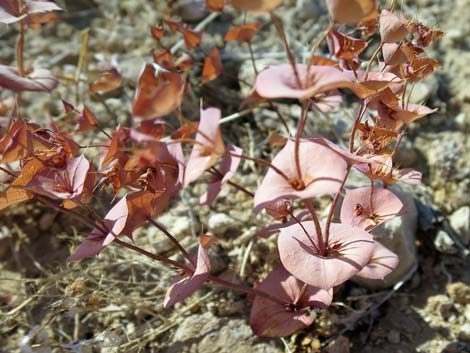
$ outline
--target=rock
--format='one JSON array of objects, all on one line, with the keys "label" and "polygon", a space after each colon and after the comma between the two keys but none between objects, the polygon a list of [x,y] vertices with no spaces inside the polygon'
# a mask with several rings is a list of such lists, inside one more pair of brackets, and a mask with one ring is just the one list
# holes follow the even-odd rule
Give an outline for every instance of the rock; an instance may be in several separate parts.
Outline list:
[{"label": "rock", "polygon": [[180,1],[177,11],[183,22],[199,22],[208,14],[205,10],[204,1],[200,0],[195,0],[197,1],[191,0],[189,1],[187,0]]},{"label": "rock", "polygon": [[350,351],[350,343],[349,339],[345,336],[339,336],[330,344],[325,348],[324,353],[349,353]]},{"label": "rock", "polygon": [[417,227],[417,211],[411,190],[394,186],[390,188],[400,199],[404,203],[404,208],[407,212],[405,215],[395,218],[384,223],[372,232],[376,240],[398,255],[400,261],[397,268],[383,280],[376,280],[354,277],[353,281],[361,285],[371,289],[377,289],[386,288],[392,286],[401,280],[415,265],[417,261],[415,238]]},{"label": "rock", "polygon": [[468,132],[470,129],[470,115],[465,113],[466,112],[460,112],[455,118],[455,122],[457,125],[460,131],[464,132]]},{"label": "rock", "polygon": [[210,231],[216,236],[222,236],[230,229],[236,227],[236,221],[225,213],[215,213],[210,216],[207,223],[208,229]]},{"label": "rock", "polygon": [[470,323],[465,323],[460,329],[459,334],[458,336],[459,340],[466,342],[470,342]]},{"label": "rock", "polygon": [[435,314],[436,315],[440,315],[443,319],[447,320],[448,319],[452,316],[453,312],[453,302],[445,295],[434,295],[436,296],[429,297],[428,300],[428,306],[431,312]]},{"label": "rock", "polygon": [[469,304],[470,304],[470,286],[462,282],[454,282],[456,283],[451,283],[447,285],[447,292],[450,298],[456,303],[464,305]]},{"label": "rock", "polygon": [[170,347],[163,352],[168,353],[186,353],[193,352],[216,353],[274,353],[282,350],[273,340],[268,341],[255,337],[244,319],[234,318],[235,319],[219,318],[209,312],[193,315],[185,318],[176,330]]},{"label": "rock", "polygon": [[452,214],[449,218],[450,224],[452,228],[456,231],[462,241],[463,245],[468,246],[470,243],[470,206],[465,206],[460,208]]},{"label": "rock", "polygon": [[439,83],[435,75],[431,75],[424,80],[416,83],[413,90],[410,98],[411,102],[426,102],[430,98],[436,94],[439,87]]},{"label": "rock", "polygon": [[390,343],[396,344],[400,343],[400,334],[398,331],[394,330],[390,330],[387,335],[387,338]]},{"label": "rock", "polygon": [[434,245],[436,249],[437,250],[442,253],[447,254],[453,255],[457,253],[458,251],[453,240],[452,239],[444,230],[439,230],[434,240]]}]

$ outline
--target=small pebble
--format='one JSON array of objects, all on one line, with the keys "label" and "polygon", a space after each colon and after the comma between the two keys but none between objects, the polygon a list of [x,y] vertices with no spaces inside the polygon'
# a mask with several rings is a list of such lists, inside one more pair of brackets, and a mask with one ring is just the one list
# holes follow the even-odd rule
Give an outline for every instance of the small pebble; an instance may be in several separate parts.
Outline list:
[{"label": "small pebble", "polygon": [[392,330],[388,333],[387,338],[390,343],[392,343],[396,344],[400,343],[400,334],[399,332],[395,330]]}]

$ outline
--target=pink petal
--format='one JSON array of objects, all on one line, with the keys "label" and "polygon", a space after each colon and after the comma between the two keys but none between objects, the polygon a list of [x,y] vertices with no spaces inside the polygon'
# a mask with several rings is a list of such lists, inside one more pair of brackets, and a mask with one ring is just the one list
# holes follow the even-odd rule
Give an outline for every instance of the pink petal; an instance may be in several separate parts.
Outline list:
[{"label": "pink petal", "polygon": [[128,215],[127,201],[127,197],[125,196],[114,205],[106,215],[103,220],[103,222],[108,232],[106,235],[98,228],[94,228],[83,242],[79,246],[74,254],[68,257],[68,261],[77,261],[87,257],[93,256],[99,253],[117,237],[120,235],[126,223]]},{"label": "pink petal", "polygon": [[296,66],[300,81],[302,86],[299,86],[293,68],[289,63],[280,65],[272,66],[258,74],[255,84],[255,90],[261,97],[268,98],[291,98],[304,99],[312,97],[320,93],[327,92],[338,88],[351,86],[351,75],[345,75],[341,70],[331,66],[320,66],[314,65],[310,66],[310,75],[307,75],[307,65],[303,64],[297,64]]},{"label": "pink petal", "polygon": [[397,267],[399,263],[399,259],[397,255],[389,250],[384,246],[380,243],[376,241],[374,250],[371,258],[368,264],[359,272],[355,275],[357,276],[370,279],[383,279],[389,274]]},{"label": "pink petal", "polygon": [[201,116],[197,134],[196,133],[195,143],[188,161],[186,167],[184,179],[184,185],[186,186],[203,174],[203,172],[215,164],[219,156],[223,155],[225,149],[219,125],[221,114],[220,110],[216,108],[209,108],[201,111]]},{"label": "pink petal", "polygon": [[217,239],[206,235],[202,235],[200,241],[197,258],[196,267],[194,273],[190,276],[185,277],[179,280],[168,288],[164,301],[164,307],[168,308],[179,302],[180,302],[187,298],[200,288],[207,279],[211,268],[210,259],[207,250]]},{"label": "pink petal", "polygon": [[349,152],[349,150],[338,145],[323,137],[319,136],[316,136],[309,139],[323,145],[329,148],[336,153],[342,157],[347,163],[352,165],[360,163],[366,163],[370,162],[370,157],[366,156],[361,156],[354,153]]},{"label": "pink petal", "polygon": [[[308,286],[302,293],[303,283],[290,274],[283,266],[279,266],[272,271],[268,275],[260,284],[255,287],[256,289],[269,294],[285,302],[286,305],[282,305],[273,301],[260,296],[255,296],[250,316],[250,326],[255,334],[260,336],[277,337],[283,337],[291,334],[300,329],[307,327],[313,322],[314,318],[308,315],[307,309],[310,307],[326,308],[332,302],[332,290],[328,291],[310,286]],[[295,305],[295,310],[287,305]]]},{"label": "pink petal", "polygon": [[49,70],[43,69],[36,69],[25,77],[19,76],[18,69],[11,66],[0,65],[0,87],[18,92],[26,91],[49,92],[58,86],[58,81]]},{"label": "pink petal", "polygon": [[410,168],[403,168],[405,169],[395,170],[393,172],[393,177],[398,181],[400,181],[407,184],[414,185],[420,185],[422,182],[422,173],[414,169]]},{"label": "pink petal", "polygon": [[224,184],[234,176],[239,165],[241,161],[240,157],[236,157],[231,154],[232,153],[236,155],[242,155],[243,151],[240,147],[232,145],[227,146],[227,151],[224,155],[221,161],[219,168],[219,172],[223,177],[209,184],[207,188],[207,192],[200,197],[200,204],[205,205],[210,205],[214,201],[221,189]]},{"label": "pink petal", "polygon": [[341,209],[341,223],[345,224],[349,224],[368,231],[383,223],[388,220],[401,215],[403,211],[403,204],[399,198],[390,190],[382,188],[374,187],[371,199],[371,187],[364,187],[351,190],[347,190],[346,194],[343,201]]},{"label": "pink petal", "polygon": [[[374,248],[374,242],[370,234],[359,228],[348,225],[332,223],[330,229],[329,250],[330,254],[326,257],[320,256],[299,224],[295,224],[289,227],[281,229],[281,233],[278,239],[278,247],[282,264],[293,275],[307,284],[327,290],[344,282],[361,270],[368,262]],[[314,243],[318,248],[318,241],[313,221],[304,221],[302,223]],[[330,248],[336,245],[336,252]]]},{"label": "pink petal", "polygon": [[256,193],[255,192],[254,203],[255,211],[258,212],[272,202],[282,198],[294,199],[298,198],[303,199],[336,192],[339,188],[346,172],[346,162],[336,153],[316,142],[309,140],[301,139],[299,146],[299,158],[301,173],[300,181],[304,184],[304,188],[295,188],[292,184],[294,180],[299,181],[295,159],[295,141],[289,140],[282,150],[273,159],[272,164],[284,173],[288,180],[270,167],[268,171]]}]

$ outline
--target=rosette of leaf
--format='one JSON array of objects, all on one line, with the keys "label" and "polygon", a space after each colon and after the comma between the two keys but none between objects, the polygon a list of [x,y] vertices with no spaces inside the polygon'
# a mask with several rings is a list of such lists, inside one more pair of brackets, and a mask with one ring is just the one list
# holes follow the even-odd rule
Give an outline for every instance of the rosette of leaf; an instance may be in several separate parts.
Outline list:
[{"label": "rosette of leaf", "polygon": [[222,158],[220,164],[218,168],[213,170],[211,174],[211,180],[207,187],[207,191],[200,198],[199,203],[205,205],[211,205],[221,190],[224,185],[234,176],[239,165],[241,160],[238,156],[242,154],[242,149],[236,146],[232,145],[228,145],[227,149]]},{"label": "rosette of leaf", "polygon": [[388,249],[378,241],[375,241],[374,245],[374,249],[371,257],[369,261],[366,266],[364,266],[362,270],[355,274],[356,276],[370,279],[378,279],[382,280],[389,274],[397,267],[399,263],[399,259],[397,255]]},{"label": "rosette of leaf", "polygon": [[[318,235],[313,221],[302,221],[301,225],[297,223],[281,229],[278,241],[278,247],[281,261],[285,268],[294,276],[300,280],[312,286],[328,290],[346,281],[359,272],[370,261],[374,248],[374,241],[371,234],[360,228],[345,224],[332,223],[330,227],[328,241],[323,238],[325,250],[320,252],[319,238],[323,235]],[[325,229],[324,223],[320,228]]]},{"label": "rosette of leaf", "polygon": [[329,306],[332,300],[332,290],[325,290],[305,284],[293,276],[282,266],[279,266],[271,271],[265,279],[255,287],[259,291],[264,292],[278,299],[279,303],[259,295],[255,296],[252,307],[250,317],[250,326],[255,334],[259,336],[278,337],[283,337],[291,334],[312,324],[315,317],[315,313],[311,313],[312,310],[319,309],[323,309]]},{"label": "rosette of leaf", "polygon": [[215,108],[209,108],[201,111],[200,121],[190,156],[186,164],[184,179],[184,185],[187,185],[195,180],[216,163],[219,158],[224,154],[225,148],[220,129],[220,125],[221,113],[219,109]]},{"label": "rosette of leaf", "polygon": [[359,163],[354,165],[355,168],[365,174],[372,181],[381,181],[387,185],[391,185],[399,181],[411,185],[421,184],[422,174],[414,169],[410,168],[398,169],[393,167],[392,157],[388,153],[371,157],[367,163]]},{"label": "rosette of leaf", "polygon": [[387,189],[375,187],[363,187],[351,190],[347,190],[342,204],[340,218],[342,223],[351,225],[369,231],[388,220],[404,214],[403,204],[399,198],[391,191]]},{"label": "rosette of leaf", "polygon": [[103,219],[88,235],[84,241],[77,247],[74,253],[68,257],[68,261],[77,261],[87,257],[94,256],[98,254],[117,238],[122,232],[126,224],[128,217],[127,197],[124,197],[116,203],[109,211]]},{"label": "rosette of leaf", "polygon": [[256,213],[270,204],[280,199],[306,199],[314,197],[337,192],[340,187],[346,173],[346,169],[347,165],[343,158],[328,148],[320,144],[307,139],[300,139],[297,150],[295,141],[289,140],[277,155],[273,159],[271,165],[255,195],[254,200],[254,206]]},{"label": "rosette of leaf", "polygon": [[167,290],[164,301],[164,307],[168,308],[179,302],[180,302],[187,298],[203,285],[210,273],[211,268],[210,259],[208,254],[208,250],[210,246],[218,241],[216,237],[203,234],[200,238],[200,242],[196,261],[188,265],[191,271],[191,272],[176,278],[173,284]]}]

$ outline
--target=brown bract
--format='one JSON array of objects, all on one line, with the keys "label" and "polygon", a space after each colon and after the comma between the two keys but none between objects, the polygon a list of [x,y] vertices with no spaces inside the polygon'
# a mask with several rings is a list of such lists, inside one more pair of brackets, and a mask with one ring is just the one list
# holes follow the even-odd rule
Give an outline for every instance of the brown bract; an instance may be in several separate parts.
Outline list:
[{"label": "brown bract", "polygon": [[164,116],[172,112],[179,107],[185,93],[186,81],[182,75],[174,72],[160,71],[156,72],[155,68],[150,64],[146,64],[138,80],[137,88],[132,107],[134,115],[144,119],[151,119]]},{"label": "brown bract", "polygon": [[213,48],[209,54],[205,57],[204,62],[201,81],[202,84],[215,79],[222,73],[223,67],[219,51],[217,48]]},{"label": "brown bract", "polygon": [[334,55],[340,59],[350,60],[357,57],[361,53],[366,49],[368,43],[360,39],[345,35],[339,32],[332,28],[328,33],[327,37],[327,41],[330,53]]},{"label": "brown bract", "polygon": [[255,12],[268,12],[272,11],[282,4],[284,0],[232,0],[231,5],[238,10],[242,11]]},{"label": "brown bract", "polygon": [[347,24],[355,24],[366,19],[376,17],[378,14],[377,6],[374,0],[326,0],[327,7],[331,17],[333,20],[335,22]]},{"label": "brown bract", "polygon": [[20,2],[17,0],[0,0],[0,23],[11,24],[24,19],[27,19],[32,26],[57,19],[53,15],[52,17],[36,16],[41,14],[49,13],[53,11],[59,11],[62,9],[54,3],[49,1],[43,1],[21,0],[22,7],[20,9]]},{"label": "brown bract", "polygon": [[225,5],[225,0],[205,0],[205,8],[207,11],[214,12],[219,12],[223,10]]},{"label": "brown bract", "polygon": [[224,38],[227,42],[231,41],[235,41],[249,43],[260,29],[263,27],[263,23],[256,22],[254,23],[250,23],[235,27],[231,28],[226,34]]},{"label": "brown bract", "polygon": [[95,80],[91,83],[89,88],[91,93],[105,94],[115,90],[121,87],[123,80],[122,76],[117,69],[113,67],[107,70],[100,72]]},{"label": "brown bract", "polygon": [[380,29],[380,33],[382,42],[398,42],[404,39],[408,33],[406,25],[406,20],[391,12],[387,10],[382,10],[379,21]]}]

